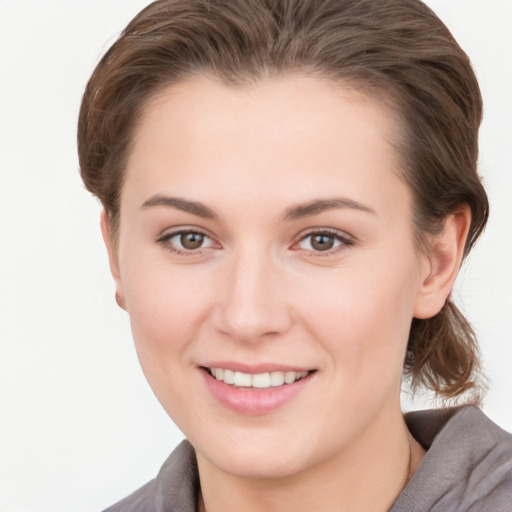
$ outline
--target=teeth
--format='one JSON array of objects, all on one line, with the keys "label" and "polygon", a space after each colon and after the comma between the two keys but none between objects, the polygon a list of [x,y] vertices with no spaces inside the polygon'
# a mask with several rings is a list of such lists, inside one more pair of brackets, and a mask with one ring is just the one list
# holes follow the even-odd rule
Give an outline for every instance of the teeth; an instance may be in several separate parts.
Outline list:
[{"label": "teeth", "polygon": [[261,374],[256,374],[252,376],[252,387],[259,388],[266,388],[270,387],[271,383],[271,380],[270,373],[265,373]]},{"label": "teeth", "polygon": [[252,383],[252,376],[249,374],[244,373],[240,372],[235,372],[234,377],[234,385],[238,387],[251,387]]},{"label": "teeth", "polygon": [[223,371],[223,377],[219,378],[215,375],[218,380],[223,380],[225,383],[230,384],[234,384],[234,372],[231,370],[226,369],[224,370]]},{"label": "teeth", "polygon": [[284,373],[279,371],[274,372],[270,373],[270,385],[273,386],[279,386],[283,385],[285,381],[284,377]]},{"label": "teeth", "polygon": [[219,368],[210,368],[210,372],[217,380],[239,387],[250,387],[262,389],[280,386],[284,384],[290,384],[307,376],[308,371],[299,372],[287,371],[289,372],[278,371],[256,374],[251,374]]},{"label": "teeth", "polygon": [[284,374],[284,380],[286,384],[290,384],[294,382],[295,381],[296,373],[294,372],[287,372],[285,373]]}]

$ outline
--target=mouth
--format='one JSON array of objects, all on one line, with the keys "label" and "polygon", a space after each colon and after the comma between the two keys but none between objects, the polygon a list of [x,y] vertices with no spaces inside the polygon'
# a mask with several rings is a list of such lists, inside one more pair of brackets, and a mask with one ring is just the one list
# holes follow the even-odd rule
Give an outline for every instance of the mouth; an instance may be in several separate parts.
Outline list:
[{"label": "mouth", "polygon": [[230,369],[209,367],[203,367],[204,370],[217,380],[236,388],[257,389],[266,389],[279,387],[289,385],[308,377],[315,370],[307,371],[274,371],[262,373],[247,373],[239,371],[234,371]]},{"label": "mouth", "polygon": [[206,387],[222,406],[226,407],[239,414],[251,416],[265,415],[278,410],[295,400],[298,395],[303,395],[313,384],[317,370],[306,371],[302,368],[280,368],[275,365],[264,365],[267,367],[254,367],[252,373],[249,368],[242,365],[230,363],[228,369],[222,364],[215,364],[211,366],[200,366]]}]

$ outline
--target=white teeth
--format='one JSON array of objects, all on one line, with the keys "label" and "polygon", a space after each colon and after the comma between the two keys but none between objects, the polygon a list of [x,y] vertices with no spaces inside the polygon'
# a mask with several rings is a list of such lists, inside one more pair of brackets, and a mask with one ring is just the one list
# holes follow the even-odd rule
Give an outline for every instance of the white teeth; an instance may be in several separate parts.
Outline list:
[{"label": "white teeth", "polygon": [[244,373],[240,372],[235,372],[234,377],[234,385],[238,387],[251,387],[252,382],[252,378],[251,374]]},{"label": "white teeth", "polygon": [[225,383],[230,384],[234,384],[234,372],[231,370],[226,369],[224,370],[223,371],[223,378],[217,379],[219,380],[223,380]]},{"label": "white teeth", "polygon": [[296,379],[297,374],[294,372],[285,372],[284,375],[284,380],[286,384],[290,384],[294,382]]},{"label": "white teeth", "polygon": [[280,386],[284,384],[291,384],[298,380],[302,379],[308,375],[308,371],[299,372],[287,371],[289,372],[276,371],[258,374],[252,374],[219,368],[210,368],[210,372],[217,380],[225,382],[227,384],[234,385],[238,387],[250,387],[262,389]]},{"label": "white teeth", "polygon": [[252,376],[252,387],[259,388],[266,388],[270,387],[271,383],[271,378],[269,373],[265,373],[261,374],[256,374]]},{"label": "white teeth", "polygon": [[270,373],[270,382],[271,386],[279,386],[283,385],[285,381],[284,376],[284,372],[279,371],[275,371]]}]

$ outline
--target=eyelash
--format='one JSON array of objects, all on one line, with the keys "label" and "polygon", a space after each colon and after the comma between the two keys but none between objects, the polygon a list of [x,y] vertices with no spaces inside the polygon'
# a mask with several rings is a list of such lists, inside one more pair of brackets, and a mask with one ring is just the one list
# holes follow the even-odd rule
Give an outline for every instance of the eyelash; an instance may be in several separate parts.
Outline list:
[{"label": "eyelash", "polygon": [[[355,241],[350,237],[343,235],[336,231],[325,229],[316,229],[301,235],[291,246],[291,250],[303,250],[308,252],[311,257],[323,257],[335,254],[344,249],[355,245]],[[204,253],[201,249],[208,249],[216,243],[209,235],[202,231],[197,229],[181,229],[164,235],[158,238],[156,242],[164,247],[170,252],[180,256],[198,256]],[[305,249],[297,246],[312,236],[322,236],[334,239],[335,242],[339,242],[339,244],[333,248],[324,250]],[[203,247],[202,246],[195,249],[178,248],[171,240],[174,238],[183,236],[184,235],[197,235],[204,237],[202,241],[209,241],[210,245]]]},{"label": "eyelash", "polygon": [[[337,231],[325,229],[315,229],[301,235],[299,239],[292,245],[292,249],[297,250],[304,250],[308,252],[311,257],[326,257],[337,253],[347,248],[355,245],[355,240],[348,236],[344,235]],[[334,241],[339,242],[339,244],[333,248],[322,251],[310,249],[302,249],[297,245],[314,236],[323,236],[334,239]]]},{"label": "eyelash", "polygon": [[180,256],[197,256],[203,254],[202,249],[208,248],[211,246],[204,247],[200,247],[196,249],[185,249],[187,248],[180,249],[173,244],[171,240],[176,237],[180,237],[184,235],[198,235],[204,237],[204,241],[210,241],[211,245],[216,244],[209,235],[202,231],[197,229],[180,229],[180,230],[172,232],[158,238],[156,242],[161,245],[170,252]]}]

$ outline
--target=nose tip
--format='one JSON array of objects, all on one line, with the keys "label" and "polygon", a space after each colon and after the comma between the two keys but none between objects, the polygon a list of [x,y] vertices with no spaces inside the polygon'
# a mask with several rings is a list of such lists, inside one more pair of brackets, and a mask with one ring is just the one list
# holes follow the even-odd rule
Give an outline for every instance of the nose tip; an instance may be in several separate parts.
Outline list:
[{"label": "nose tip", "polygon": [[223,285],[223,292],[216,311],[216,326],[218,330],[239,341],[251,343],[282,334],[290,328],[292,323],[292,318],[281,282],[271,264],[260,261],[256,261],[252,258],[252,263],[238,264],[231,268],[230,276]]},{"label": "nose tip", "polygon": [[260,339],[278,335],[286,330],[285,322],[281,320],[276,312],[270,313],[263,310],[263,308],[254,304],[245,304],[238,303],[236,307],[232,307],[224,309],[222,322],[219,326],[219,330],[240,341],[247,342],[258,342]]}]

